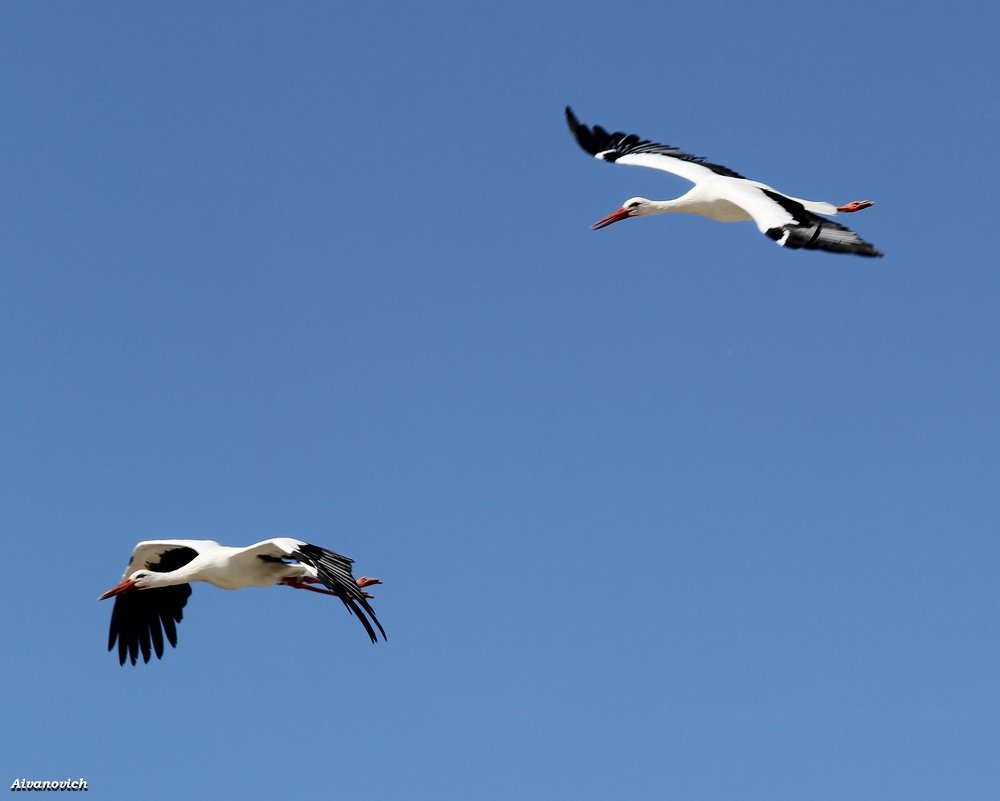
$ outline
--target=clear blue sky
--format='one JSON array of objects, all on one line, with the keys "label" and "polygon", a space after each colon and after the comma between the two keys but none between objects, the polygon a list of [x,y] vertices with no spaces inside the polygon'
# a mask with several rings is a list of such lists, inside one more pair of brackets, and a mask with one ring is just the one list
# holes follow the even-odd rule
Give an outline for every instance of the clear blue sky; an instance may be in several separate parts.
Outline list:
[{"label": "clear blue sky", "polygon": [[[567,3],[10,3],[0,13],[0,368],[0,527],[5,545],[3,779],[86,777],[92,799],[282,798],[300,794],[378,801],[661,799],[793,801],[995,799],[1000,791],[999,283],[995,210],[998,124],[997,5],[664,3]],[[110,605],[95,598],[117,581],[138,539],[207,538],[242,545],[292,535],[354,556],[358,573],[383,577],[375,604],[390,640],[375,647],[335,600],[278,589],[231,593],[196,585],[175,649],[154,664],[123,668],[105,650]],[[678,145],[803,198],[878,201],[848,222],[888,255],[882,261],[779,249],[752,227],[678,216],[631,221],[594,234],[587,227],[634,194],[668,199],[688,188],[679,178],[589,160],[571,139],[561,115],[568,102],[584,120]]]}]

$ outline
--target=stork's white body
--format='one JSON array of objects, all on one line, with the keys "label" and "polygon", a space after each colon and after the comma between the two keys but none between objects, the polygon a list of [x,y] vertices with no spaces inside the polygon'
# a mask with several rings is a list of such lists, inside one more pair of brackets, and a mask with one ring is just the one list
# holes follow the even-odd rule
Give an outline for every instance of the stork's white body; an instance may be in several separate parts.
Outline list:
[{"label": "stork's white body", "polygon": [[[253,587],[264,588],[282,584],[291,579],[306,577],[317,578],[317,570],[309,564],[280,562],[282,557],[289,557],[305,543],[289,538],[275,538],[244,547],[226,546],[210,540],[173,540],[145,541],[137,544],[124,578],[128,578],[129,569],[146,562],[150,557],[163,551],[165,546],[194,549],[198,554],[187,564],[171,572],[150,574],[150,586],[163,586],[201,581],[228,591]],[[279,561],[259,558],[262,556],[273,557]]]},{"label": "stork's white body", "polygon": [[677,175],[696,184],[687,193],[673,200],[650,200],[638,197],[627,200],[620,209],[594,224],[593,228],[598,229],[627,218],[678,212],[694,214],[722,222],[753,221],[761,232],[784,247],[816,249],[867,256],[884,255],[846,227],[818,215],[834,216],[839,212],[855,212],[873,205],[870,201],[856,201],[839,207],[829,202],[806,200],[782,193],[765,184],[748,179],[723,166],[711,163],[673,147],[656,143],[619,132],[609,133],[598,126],[589,127],[581,123],[567,106],[566,115],[570,128],[581,147],[597,159],[619,164],[652,168]]},{"label": "stork's white body", "polygon": [[646,208],[634,216],[668,213],[687,213],[699,215],[720,222],[731,222],[748,221],[753,219],[747,211],[733,202],[721,196],[716,186],[707,182],[695,186],[684,195],[674,200],[660,201],[648,200]]}]

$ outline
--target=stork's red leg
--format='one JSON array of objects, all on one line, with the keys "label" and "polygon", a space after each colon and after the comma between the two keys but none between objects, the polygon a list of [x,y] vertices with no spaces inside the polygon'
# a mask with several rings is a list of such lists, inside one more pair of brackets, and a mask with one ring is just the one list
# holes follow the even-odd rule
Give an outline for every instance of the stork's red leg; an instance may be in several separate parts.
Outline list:
[{"label": "stork's red leg", "polygon": [[837,207],[837,211],[847,213],[856,212],[864,209],[873,206],[874,202],[867,200],[861,200],[859,201],[852,201],[844,205]]},{"label": "stork's red leg", "polygon": [[328,595],[340,597],[340,593],[328,589],[309,586],[309,584],[286,581],[286,585],[296,589],[305,590]]},{"label": "stork's red leg", "polygon": [[[340,593],[332,590],[313,587],[308,585],[322,583],[319,579],[307,576],[293,578],[287,578],[282,583],[287,586],[297,589],[312,591],[317,593],[341,597]],[[360,588],[374,584],[382,584],[381,580],[363,577],[355,581]],[[367,592],[362,592],[363,597],[371,599],[375,597]]]}]

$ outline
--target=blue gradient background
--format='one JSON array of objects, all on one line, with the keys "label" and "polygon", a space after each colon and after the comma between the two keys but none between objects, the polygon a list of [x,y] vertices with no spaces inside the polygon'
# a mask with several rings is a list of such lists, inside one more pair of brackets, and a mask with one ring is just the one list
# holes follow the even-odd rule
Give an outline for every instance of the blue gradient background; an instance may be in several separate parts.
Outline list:
[{"label": "blue gradient background", "polygon": [[[7,778],[87,778],[90,798],[178,798],[527,799],[994,800],[1000,787],[998,338],[996,5],[649,3],[220,3],[9,3],[0,12],[0,369],[0,527],[5,545],[3,765]],[[390,642],[374,647],[336,601],[279,589],[232,594],[196,585],[178,644],[161,662],[124,669],[104,650],[110,606],[95,597],[117,581],[136,540],[201,537],[242,545],[273,536],[295,536],[354,556],[358,573],[383,577],[375,605]],[[847,221],[888,255],[883,261],[781,250],[753,228],[679,216],[633,221],[593,234],[587,227],[631,196],[674,197],[688,188],[679,178],[589,160],[572,141],[561,114],[569,102],[584,120],[678,145],[798,196],[839,202],[871,196],[878,205]]]}]

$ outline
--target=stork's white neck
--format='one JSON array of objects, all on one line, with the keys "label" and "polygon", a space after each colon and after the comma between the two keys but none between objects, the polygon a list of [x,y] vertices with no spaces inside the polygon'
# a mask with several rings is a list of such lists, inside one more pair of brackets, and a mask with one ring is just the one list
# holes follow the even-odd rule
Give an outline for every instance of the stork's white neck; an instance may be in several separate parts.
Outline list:
[{"label": "stork's white neck", "polygon": [[141,590],[178,585],[188,583],[194,578],[197,572],[197,567],[192,568],[193,562],[172,571],[166,572],[156,572],[148,570],[135,571],[143,574],[141,579],[137,579],[136,589]]},{"label": "stork's white neck", "polygon": [[676,212],[700,215],[720,222],[730,222],[750,220],[751,216],[740,206],[722,197],[707,196],[700,186],[696,186],[686,194],[674,199],[666,200],[644,200],[633,212],[633,216],[645,216]]},{"label": "stork's white neck", "polygon": [[664,200],[648,200],[639,210],[639,216],[660,214],[676,212],[690,212],[700,205],[698,201],[690,198],[685,195],[674,199]]}]

